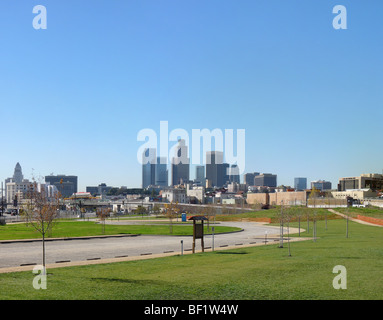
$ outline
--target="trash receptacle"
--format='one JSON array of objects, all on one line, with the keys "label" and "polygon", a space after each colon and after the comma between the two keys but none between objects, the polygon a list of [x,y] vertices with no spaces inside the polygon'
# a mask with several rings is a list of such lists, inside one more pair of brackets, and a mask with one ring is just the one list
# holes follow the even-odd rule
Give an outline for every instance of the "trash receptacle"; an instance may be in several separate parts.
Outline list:
[{"label": "trash receptacle", "polygon": [[6,225],[6,220],[4,216],[1,216],[0,219],[0,225]]},{"label": "trash receptacle", "polygon": [[186,213],[182,213],[182,222],[186,222],[187,216],[186,218]]}]

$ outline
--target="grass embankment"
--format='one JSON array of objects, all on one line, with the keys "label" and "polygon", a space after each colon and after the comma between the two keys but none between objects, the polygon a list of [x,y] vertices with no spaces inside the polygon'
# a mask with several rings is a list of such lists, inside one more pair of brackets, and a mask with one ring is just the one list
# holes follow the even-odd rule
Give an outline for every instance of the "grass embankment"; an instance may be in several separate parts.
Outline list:
[{"label": "grass embankment", "polygon": [[374,218],[383,219],[383,208],[373,207],[364,207],[366,208],[360,207],[361,208],[355,207],[352,207],[348,208],[340,208],[334,209],[340,213],[344,214],[348,214],[353,218],[357,218],[358,215]]},{"label": "grass embankment", "polygon": [[[166,299],[196,299],[200,300],[221,299],[301,299],[324,299],[383,299],[383,234],[381,228],[349,222],[349,237],[346,239],[346,223],[344,219],[328,221],[327,231],[323,220],[317,223],[317,242],[307,241],[291,243],[291,256],[288,255],[287,242],[282,249],[276,244],[264,246],[231,250],[201,253],[197,254],[128,262],[52,269],[48,271],[47,290],[35,290],[32,285],[34,274],[30,272],[0,274],[0,299],[151,299],[155,300]],[[347,271],[347,290],[335,290],[332,284],[335,276],[332,272],[336,265],[343,265]],[[310,232],[302,233],[302,237],[312,235],[312,229],[310,225]]]},{"label": "grass embankment", "polygon": [[[251,212],[247,212],[239,214],[227,214],[217,215],[215,219],[217,221],[260,221],[264,218],[270,219],[270,223],[278,223],[281,216],[281,208],[282,207],[278,206],[267,210],[262,210]],[[284,218],[286,220],[288,214],[291,222],[298,221],[298,217],[299,215],[302,221],[307,220],[307,216],[312,222],[315,213],[315,220],[323,220],[327,218],[328,220],[341,219],[338,215],[330,212],[327,209],[319,208],[293,207],[288,208],[283,208]]]},{"label": "grass embankment", "polygon": [[[193,235],[193,226],[189,224],[185,225],[174,224],[172,228],[173,230],[172,234],[171,234],[169,225],[105,225],[105,232],[104,234],[102,225],[95,222],[77,221],[69,222],[61,221],[56,223],[49,234],[48,238],[61,238],[76,237],[91,236],[108,235],[131,234],[154,235]],[[0,226],[0,240],[31,239],[41,238],[41,235],[31,226],[22,223],[20,224],[9,224],[5,226]],[[239,228],[220,226],[215,226],[215,233],[229,232],[241,230]],[[205,225],[205,233],[207,234],[211,232],[211,228],[209,231]]]}]

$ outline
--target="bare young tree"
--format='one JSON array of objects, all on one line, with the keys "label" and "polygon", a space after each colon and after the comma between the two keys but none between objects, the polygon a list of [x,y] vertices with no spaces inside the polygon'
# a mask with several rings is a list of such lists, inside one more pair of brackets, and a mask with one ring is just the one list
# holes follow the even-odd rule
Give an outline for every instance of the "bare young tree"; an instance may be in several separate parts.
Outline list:
[{"label": "bare young tree", "polygon": [[100,220],[102,227],[102,233],[105,234],[105,222],[106,218],[110,215],[110,210],[109,208],[105,208],[101,207],[102,208],[97,208],[97,215]]},{"label": "bare young tree", "polygon": [[45,237],[46,238],[48,232],[50,232],[58,215],[59,209],[59,204],[60,194],[56,194],[56,196],[52,198],[48,198],[45,190],[38,191],[38,186],[36,182],[30,186],[30,189],[27,193],[27,198],[22,206],[22,214],[24,215],[27,225],[31,226],[38,232],[42,235],[42,244],[43,256],[42,254],[44,273],[46,269]]},{"label": "bare young tree", "polygon": [[173,219],[176,218],[180,211],[180,208],[177,201],[176,203],[171,202],[164,205],[164,213],[167,218],[169,218],[169,228],[170,234],[173,234]]}]

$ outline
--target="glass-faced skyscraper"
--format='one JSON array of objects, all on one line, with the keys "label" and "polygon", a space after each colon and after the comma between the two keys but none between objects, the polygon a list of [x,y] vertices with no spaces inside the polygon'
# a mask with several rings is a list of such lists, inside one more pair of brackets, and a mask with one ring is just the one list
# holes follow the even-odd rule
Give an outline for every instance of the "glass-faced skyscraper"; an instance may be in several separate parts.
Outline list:
[{"label": "glass-faced skyscraper", "polygon": [[229,168],[230,168],[229,164],[223,162],[223,151],[210,151],[206,153],[206,179],[208,179],[213,187],[221,187],[225,185],[229,180]]},{"label": "glass-faced skyscraper", "polygon": [[168,177],[167,162],[167,158],[165,157],[157,157],[157,162],[155,166],[155,185],[158,186],[168,186]]},{"label": "glass-faced skyscraper", "polygon": [[172,171],[172,185],[176,185],[190,181],[190,167],[188,155],[188,148],[185,143],[185,139],[179,139],[175,151],[175,155],[172,159],[172,165],[171,163]]},{"label": "glass-faced skyscraper", "polygon": [[156,149],[154,148],[146,148],[143,153],[142,160],[142,188],[146,188],[151,185],[155,185],[155,178],[156,156]]},{"label": "glass-faced skyscraper", "polygon": [[294,179],[294,188],[298,191],[302,191],[307,189],[307,178],[299,177],[295,178]]}]

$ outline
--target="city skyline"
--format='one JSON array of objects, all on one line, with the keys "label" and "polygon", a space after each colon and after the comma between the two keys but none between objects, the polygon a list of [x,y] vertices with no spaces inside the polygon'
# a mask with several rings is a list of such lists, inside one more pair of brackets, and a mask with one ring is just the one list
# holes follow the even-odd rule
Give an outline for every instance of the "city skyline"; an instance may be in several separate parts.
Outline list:
[{"label": "city skyline", "polygon": [[[162,163],[161,157],[156,157],[156,149],[145,149],[143,156],[142,175],[141,186],[129,187],[125,185],[108,185],[104,182],[99,182],[98,187],[87,185],[83,189],[78,186],[78,176],[74,175],[58,174],[52,174],[44,176],[33,176],[31,179],[25,178],[22,172],[22,167],[19,162],[16,163],[13,176],[2,181],[5,190],[8,182],[12,182],[21,183],[25,181],[28,184],[35,182],[55,186],[59,188],[60,180],[65,179],[65,183],[74,178],[73,192],[65,195],[69,197],[72,193],[81,192],[89,192],[88,189],[97,189],[101,187],[114,188],[124,187],[131,188],[146,188],[152,185],[159,186],[164,188],[174,186],[169,182],[172,178],[172,173],[168,172],[167,168],[171,168],[171,165]],[[325,183],[329,187],[323,190],[338,190],[338,182],[342,190],[346,188],[341,184],[344,179],[351,179],[355,185],[355,177],[360,175],[344,177],[339,177],[334,184],[330,181],[320,179],[308,181],[307,177],[294,177],[292,184],[284,184],[278,182],[277,174],[273,174],[260,172],[249,172],[239,175],[240,181],[236,180],[236,172],[232,177],[231,172],[236,165],[230,166],[226,163],[222,162],[222,152],[206,152],[206,159],[211,158],[211,166],[215,165],[215,156],[219,159],[218,163],[222,163],[228,171],[225,175],[228,183],[234,182],[251,186],[267,186],[271,187],[286,186],[296,189],[296,191],[312,189],[313,185],[317,189],[322,190],[317,184]],[[203,165],[196,165],[194,177],[190,175],[190,180],[185,182],[198,181],[198,171],[203,171],[205,175],[204,180],[206,180],[206,167]],[[257,183],[256,181],[252,184],[245,181],[245,175],[251,175],[258,179],[262,177],[262,181],[267,177],[267,183]],[[145,166],[149,166],[149,181],[154,183],[147,183],[144,187],[145,177]],[[301,188],[297,187],[297,181],[303,179],[306,188]],[[369,175],[381,173],[361,173]],[[310,181],[311,186],[306,185]],[[148,161],[145,163],[145,156]],[[215,154],[214,158],[211,154]],[[221,186],[213,186],[218,188]],[[160,183],[155,182],[160,181]]]},{"label": "city skyline", "polygon": [[[0,19],[1,38],[6,47],[0,54],[1,77],[0,114],[4,136],[0,161],[0,180],[5,181],[12,173],[17,162],[21,164],[25,178],[62,174],[79,176],[79,190],[102,183],[113,186],[141,187],[142,169],[135,156],[141,143],[137,139],[137,133],[147,127],[159,133],[159,121],[168,121],[170,130],[181,128],[191,135],[193,129],[246,129],[246,172],[275,173],[279,184],[294,186],[294,177],[307,177],[308,182],[322,179],[337,184],[340,177],[357,176],[364,173],[382,173],[383,152],[379,121],[383,115],[382,100],[383,69],[380,56],[382,31],[379,25],[383,4],[370,1],[347,1],[348,30],[334,30],[332,23],[334,2],[329,0],[313,3],[292,0],[287,2],[253,1],[234,2],[206,1],[170,1],[137,3],[128,1],[98,2],[69,0],[64,2],[45,1],[48,17],[47,30],[35,30],[32,25],[34,1],[17,2],[6,0],[1,4],[6,15]],[[194,179],[195,165],[190,164],[190,177]]]}]

